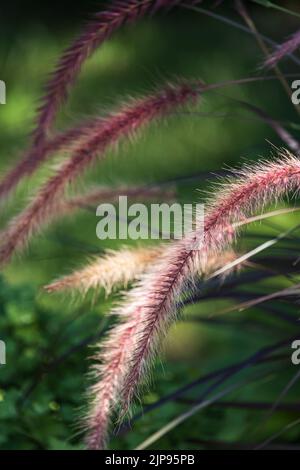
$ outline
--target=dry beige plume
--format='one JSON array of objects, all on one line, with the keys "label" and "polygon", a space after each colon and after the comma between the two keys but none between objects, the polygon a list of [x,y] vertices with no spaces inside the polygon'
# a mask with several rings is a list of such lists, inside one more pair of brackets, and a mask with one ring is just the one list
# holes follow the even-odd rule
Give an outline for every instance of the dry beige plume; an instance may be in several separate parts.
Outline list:
[{"label": "dry beige plume", "polygon": [[[106,444],[113,411],[117,408],[121,398],[120,391],[128,373],[130,373],[130,369],[132,357],[132,351],[136,348],[139,343],[139,331],[140,325],[143,320],[141,316],[142,311],[130,316],[131,311],[125,313],[120,318],[120,322],[110,330],[109,334],[96,353],[95,357],[97,361],[92,368],[91,372],[94,377],[95,381],[94,385],[89,389],[90,405],[90,409],[82,424],[87,431],[86,442],[89,449],[100,449],[104,448]],[[210,274],[225,264],[234,260],[237,256],[234,252],[230,250],[204,261],[199,256],[193,266],[194,270],[194,276],[204,274]],[[161,251],[160,259],[164,258],[166,249]],[[152,266],[149,265],[146,272],[151,272]],[[153,265],[157,265],[158,261],[153,259]],[[173,242],[171,245],[176,246]]]},{"label": "dry beige plume", "polygon": [[77,290],[85,295],[91,289],[97,289],[102,288],[108,296],[114,289],[121,286],[126,286],[140,275],[147,267],[151,263],[162,253],[163,246],[158,247],[136,248],[125,247],[118,251],[112,250],[107,250],[104,256],[98,257],[94,259],[86,266],[46,286],[45,290],[50,293],[63,290]]},{"label": "dry beige plume", "polygon": [[[121,287],[127,287],[129,283],[137,279],[141,274],[145,272],[150,264],[156,260],[163,253],[164,245],[160,245],[155,247],[139,247],[137,248],[125,247],[118,251],[112,250],[107,250],[104,256],[98,257],[94,259],[86,266],[47,285],[44,289],[49,293],[66,290],[78,291],[84,295],[91,289],[104,289],[107,296],[115,289]],[[209,275],[219,268],[233,261],[237,258],[237,254],[233,250],[229,250],[220,256],[214,256],[208,260],[205,269],[202,268],[198,275]]]}]

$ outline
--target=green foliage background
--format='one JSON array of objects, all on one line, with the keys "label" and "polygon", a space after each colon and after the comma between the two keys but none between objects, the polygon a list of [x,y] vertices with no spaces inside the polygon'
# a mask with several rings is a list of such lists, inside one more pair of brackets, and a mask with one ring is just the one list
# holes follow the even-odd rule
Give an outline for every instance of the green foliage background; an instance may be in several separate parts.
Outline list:
[{"label": "green foliage background", "polygon": [[[84,263],[89,255],[120,246],[119,242],[99,242],[95,233],[97,220],[94,213],[81,211],[51,226],[32,242],[25,254],[14,260],[0,275],[0,337],[7,344],[7,365],[0,368],[0,449],[81,449],[81,437],[75,425],[85,401],[84,392],[88,383],[87,374],[92,343],[106,332],[109,322],[106,316],[112,302],[101,294],[95,299],[72,299],[68,296],[48,296],[41,289],[44,284]],[[180,202],[192,202],[204,198],[195,189],[207,190],[211,173],[244,161],[251,162],[262,156],[268,158],[272,151],[270,142],[281,147],[282,142],[266,124],[240,106],[235,100],[243,100],[260,107],[282,122],[299,138],[299,117],[278,82],[274,80],[224,88],[204,95],[199,106],[171,116],[163,123],[154,124],[130,144],[122,145],[117,152],[113,151],[80,184],[79,191],[90,183],[111,185],[174,182]],[[131,27],[124,28],[110,40],[88,61],[73,91],[71,99],[59,116],[57,128],[62,129],[91,113],[104,113],[129,96],[139,96],[173,76],[198,77],[209,83],[259,75],[258,66],[264,58],[253,37],[206,16],[182,10],[146,19]],[[250,277],[236,277],[223,287],[215,283],[205,286],[206,298],[187,308],[183,319],[171,332],[163,348],[163,368],[159,360],[155,366],[152,385],[141,397],[143,407],[150,405],[184,385],[207,373],[243,360],[261,348],[296,334],[295,324],[281,319],[286,312],[296,321],[298,313],[297,303],[277,300],[272,303],[273,313],[263,306],[219,316],[220,311],[239,302],[238,291],[259,296],[291,285],[291,276],[287,277],[284,268],[293,269],[292,282],[297,282],[297,268],[291,266],[299,253],[299,231],[292,236],[264,254],[263,264],[278,270],[276,276],[251,283]],[[0,77],[7,83],[7,104],[0,107],[0,172],[15,163],[26,146],[45,78],[61,52],[84,23],[82,12],[93,11],[84,1],[72,11],[46,17],[37,7],[28,10],[22,22],[13,17],[8,7],[6,20],[0,32]],[[156,442],[154,448],[183,449],[246,446],[261,442],[300,416],[298,409],[277,411],[266,420],[267,411],[296,371],[290,360],[290,348],[286,347],[285,361],[262,365],[240,374],[239,379],[245,377],[249,382],[226,397],[227,402],[265,402],[263,410],[218,404],[206,408]],[[139,418],[130,429],[113,438],[111,448],[131,449],[191,406],[190,401],[199,398],[207,385],[201,385],[184,395],[186,400],[172,400]],[[280,41],[299,27],[299,18],[250,4],[250,10],[260,31]],[[243,252],[297,224],[298,213],[249,227],[237,248]],[[23,182],[16,194],[1,210],[1,227],[22,208],[39,183],[53,171],[53,164],[62,157],[58,156],[29,179]],[[283,445],[296,445],[299,440],[299,427],[295,426],[278,438]],[[284,399],[285,403],[299,404],[299,385],[295,384]],[[229,1],[215,11],[241,21]],[[297,67],[289,62],[283,64],[284,72],[298,72]],[[287,2],[292,10],[298,2]],[[233,294],[224,298],[223,289]]]}]

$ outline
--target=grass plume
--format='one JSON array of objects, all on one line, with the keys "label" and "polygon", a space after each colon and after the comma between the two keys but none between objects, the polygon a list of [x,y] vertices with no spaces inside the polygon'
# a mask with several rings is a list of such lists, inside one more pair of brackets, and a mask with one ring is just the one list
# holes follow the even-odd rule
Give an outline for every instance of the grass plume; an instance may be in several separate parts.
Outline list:
[{"label": "grass plume", "polygon": [[[98,345],[98,352],[95,356],[96,363],[92,368],[92,374],[95,380],[95,384],[90,389],[88,395],[90,406],[88,415],[84,420],[84,425],[87,430],[86,443],[88,448],[93,450],[105,448],[107,442],[108,434],[112,413],[122,406],[123,401],[120,393],[126,377],[130,372],[132,353],[138,346],[139,342],[139,337],[138,333],[141,323],[143,323],[143,310],[132,310],[129,305],[128,309],[123,309],[120,318],[120,323],[112,329],[106,340],[102,343]],[[209,259],[203,260],[198,264],[195,262],[193,275],[204,278],[212,273],[217,269],[225,264],[232,262],[238,256],[231,250],[229,250],[221,256],[215,256]],[[156,258],[155,263],[159,266],[166,260],[165,249],[163,249]],[[128,293],[128,299],[136,302],[136,293],[134,290]],[[155,268],[152,272],[150,267],[152,273],[158,273],[159,269]],[[168,263],[172,259],[167,255]],[[112,313],[119,313],[117,310]]]},{"label": "grass plume", "polygon": [[134,201],[157,200],[163,199],[164,200],[174,200],[176,196],[176,191],[172,188],[162,188],[158,186],[120,186],[115,188],[101,187],[94,187],[84,194],[75,196],[65,200],[62,207],[68,212],[80,207],[85,208],[94,206],[100,202],[108,201],[113,202],[117,202],[120,195],[125,196],[129,199]]},{"label": "grass plume", "polygon": [[111,334],[97,358],[102,365],[96,364],[93,369],[96,377],[95,385],[91,390],[91,410],[87,419],[88,427],[87,444],[91,449],[104,444],[107,433],[108,416],[116,403],[122,410],[122,415],[129,406],[140,382],[145,380],[149,366],[156,353],[160,341],[172,323],[177,317],[183,294],[192,295],[196,272],[213,256],[218,256],[235,241],[236,231],[234,224],[262,210],[266,204],[275,202],[291,191],[298,191],[300,187],[300,161],[288,152],[281,152],[279,158],[274,161],[261,163],[253,166],[246,166],[241,170],[237,171],[234,177],[226,181],[223,186],[208,203],[204,226],[204,232],[199,245],[199,233],[194,231],[184,239],[172,244],[165,252],[160,259],[129,294],[122,304],[113,313],[119,315],[122,322]]},{"label": "grass plume", "polygon": [[86,266],[46,286],[45,290],[49,293],[60,291],[78,291],[84,295],[91,289],[103,289],[108,296],[114,289],[122,286],[126,287],[142,273],[146,270],[150,263],[154,262],[156,258],[158,258],[162,252],[163,246],[157,246],[155,247],[145,247],[133,248],[125,247],[117,251],[113,250],[108,250],[105,255],[94,259]]},{"label": "grass plume", "polygon": [[[130,283],[138,279],[140,275],[146,271],[148,267],[160,257],[165,249],[165,245],[147,247],[125,247],[119,250],[107,250],[104,256],[94,257],[86,266],[47,285],[43,288],[49,293],[65,291],[79,292],[84,295],[91,289],[97,290],[103,289],[107,296],[115,289],[121,287],[127,288]],[[221,267],[237,259],[237,255],[230,249],[219,258],[208,259],[206,267],[206,272],[200,273],[203,276]]]},{"label": "grass plume", "polygon": [[57,134],[50,139],[28,150],[17,164],[4,175],[0,184],[0,200],[8,196],[18,184],[24,176],[33,174],[36,169],[52,154],[59,151],[71,151],[75,145],[82,143],[95,128],[101,126],[102,118],[93,117],[63,132]]},{"label": "grass plume", "polygon": [[300,45],[300,29],[292,35],[284,42],[280,45],[275,48],[275,49],[264,62],[264,68],[272,68],[276,66],[283,58],[293,53]]},{"label": "grass plume", "polygon": [[32,235],[38,231],[55,216],[56,209],[60,204],[68,185],[84,174],[85,170],[93,164],[97,158],[104,158],[106,151],[112,146],[116,145],[123,138],[129,138],[144,126],[156,119],[164,117],[172,111],[197,99],[202,86],[200,81],[180,81],[175,84],[168,84],[161,90],[156,93],[123,106],[120,111],[110,115],[99,126],[94,128],[89,138],[84,140],[76,149],[70,158],[63,162],[60,168],[42,187],[29,205],[11,222],[6,230],[1,234],[2,244],[0,248],[0,265],[7,263],[14,252],[21,249],[29,240]]}]

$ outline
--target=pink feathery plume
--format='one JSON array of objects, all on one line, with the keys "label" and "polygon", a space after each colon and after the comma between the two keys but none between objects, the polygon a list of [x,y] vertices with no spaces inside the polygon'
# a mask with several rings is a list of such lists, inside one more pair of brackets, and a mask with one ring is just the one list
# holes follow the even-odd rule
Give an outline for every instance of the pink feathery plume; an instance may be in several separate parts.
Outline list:
[{"label": "pink feathery plume", "polygon": [[45,88],[46,92],[38,112],[37,126],[34,132],[34,144],[38,146],[40,142],[45,140],[47,131],[51,126],[54,120],[58,107],[67,97],[69,88],[74,82],[79,72],[84,61],[104,42],[117,30],[125,24],[133,23],[145,15],[154,13],[159,9],[170,8],[180,2],[178,0],[117,0],[112,2],[110,7],[105,11],[95,14],[94,18],[88,23],[83,31],[65,51]]},{"label": "pink feathery plume", "polygon": [[291,37],[282,44],[276,47],[272,54],[268,57],[264,63],[264,67],[269,68],[271,68],[278,64],[278,62],[288,55],[292,54],[300,45],[300,30],[296,32],[291,36]]},{"label": "pink feathery plume", "polygon": [[104,158],[105,153],[110,146],[115,145],[124,137],[130,138],[138,130],[155,119],[166,115],[175,109],[197,99],[203,86],[200,81],[189,82],[182,81],[175,85],[167,84],[163,90],[146,98],[135,101],[130,105],[126,105],[118,112],[109,116],[104,122],[101,121],[100,127],[93,129],[92,135],[79,146],[71,157],[64,162],[59,170],[42,187],[27,208],[11,222],[8,228],[1,234],[3,242],[0,248],[0,266],[8,262],[14,252],[21,249],[29,239],[31,235],[41,229],[42,225],[50,221],[55,215],[56,207],[59,207],[67,186],[82,174],[99,157]]},{"label": "pink feathery plume", "polygon": [[221,253],[223,249],[234,241],[235,231],[233,224],[262,209],[268,202],[275,202],[285,194],[293,190],[298,191],[300,187],[300,161],[286,151],[276,162],[262,163],[253,168],[247,166],[239,172],[239,178],[225,184],[220,192],[207,204],[208,210],[206,214],[202,239],[200,233],[194,232],[171,248],[165,260],[156,272],[148,277],[136,290],[136,301],[129,303],[126,307],[138,312],[142,311],[143,322],[138,333],[138,345],[135,349],[131,362],[130,371],[126,379],[123,389],[124,403],[130,403],[136,386],[143,374],[144,369],[155,350],[160,333],[164,331],[172,321],[178,310],[177,306],[187,281],[192,281],[194,266],[200,262],[213,254]]},{"label": "pink feathery plume", "polygon": [[76,143],[77,145],[85,139],[97,127],[98,129],[101,124],[102,120],[101,118],[91,118],[84,121],[84,122],[56,135],[51,139],[36,147],[27,151],[21,160],[5,175],[0,183],[0,199],[4,198],[12,191],[22,178],[23,176],[32,174],[35,170],[49,155],[59,151],[70,151]]},{"label": "pink feathery plume", "polygon": [[[102,449],[106,447],[112,412],[120,407],[122,415],[123,411],[121,407],[124,402],[121,392],[126,376],[130,373],[132,356],[139,344],[139,329],[143,321],[144,309],[139,309],[132,311],[131,302],[135,303],[140,292],[133,290],[127,296],[128,305],[123,308],[121,313],[115,309],[112,313],[119,314],[121,322],[112,329],[107,339],[98,347],[99,351],[94,358],[96,362],[91,370],[95,383],[90,389],[88,394],[89,406],[89,411],[83,422],[83,426],[87,429],[86,442],[87,447],[92,450]],[[238,257],[232,250],[228,250],[221,255],[213,256],[204,260],[198,257],[193,266],[193,276],[204,278],[219,268],[231,262]],[[162,250],[162,247],[158,247],[159,251],[152,261],[153,266],[151,273],[158,275],[160,267],[166,262],[173,263],[173,253],[169,251],[166,257],[166,249]],[[148,278],[149,274],[145,278],[145,283]]]},{"label": "pink feathery plume", "polygon": [[94,366],[96,382],[91,391],[91,407],[86,421],[88,431],[86,441],[89,448],[96,448],[105,444],[107,436],[107,427],[110,415],[115,405],[119,406],[122,414],[126,411],[132,400],[138,384],[145,379],[151,360],[155,356],[160,340],[177,317],[182,295],[192,294],[194,279],[200,265],[204,270],[206,261],[211,257],[220,255],[227,246],[234,242],[236,231],[234,224],[263,209],[266,204],[276,201],[290,191],[298,191],[300,187],[300,161],[287,152],[282,152],[279,159],[273,162],[262,163],[252,167],[248,166],[236,173],[238,177],[225,183],[222,189],[209,202],[203,228],[195,231],[179,242],[172,243],[152,269],[128,295],[123,304],[113,312],[119,315],[122,322],[120,326],[113,330],[103,350],[96,359],[102,362]]},{"label": "pink feathery plume", "polygon": [[[170,8],[181,2],[181,0],[117,0],[112,2],[110,7],[105,11],[96,14],[92,20],[88,23],[83,31],[65,51],[51,75],[45,87],[45,93],[38,111],[36,127],[32,134],[33,142],[31,147],[16,167],[12,169],[0,184],[0,198],[12,191],[24,176],[32,174],[47,157],[51,151],[51,142],[49,150],[47,132],[51,128],[60,104],[67,99],[69,89],[76,79],[84,62],[92,53],[98,47],[122,26],[136,21],[147,14],[153,14],[159,9]],[[188,0],[192,4],[198,2],[194,0]]]},{"label": "pink feathery plume", "polygon": [[79,209],[92,209],[98,204],[108,201],[112,203],[117,202],[120,196],[126,196],[130,201],[161,200],[175,200],[175,190],[171,188],[165,189],[158,187],[148,187],[144,186],[138,187],[131,187],[121,186],[116,188],[100,187],[95,187],[83,194],[67,198],[63,198],[56,204],[55,212],[51,216],[51,221],[63,217],[61,216],[69,215]]}]

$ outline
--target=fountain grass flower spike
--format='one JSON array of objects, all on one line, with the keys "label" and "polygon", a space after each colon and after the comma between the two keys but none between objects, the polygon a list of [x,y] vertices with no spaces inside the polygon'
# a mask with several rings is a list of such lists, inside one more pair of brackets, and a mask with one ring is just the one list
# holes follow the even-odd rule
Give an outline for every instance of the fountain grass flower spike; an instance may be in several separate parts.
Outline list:
[{"label": "fountain grass flower spike", "polygon": [[98,345],[100,352],[95,356],[96,362],[92,368],[95,384],[90,391],[90,409],[85,421],[87,432],[86,444],[91,449],[101,448],[105,445],[110,417],[113,409],[123,416],[124,410],[128,409],[141,382],[145,382],[148,375],[148,370],[160,344],[170,326],[177,318],[180,309],[183,294],[192,296],[195,277],[201,266],[203,270],[210,257],[219,256],[235,241],[236,231],[234,224],[261,210],[269,203],[274,203],[291,191],[298,192],[300,188],[300,161],[288,152],[283,151],[276,160],[245,167],[235,173],[234,177],[227,180],[208,202],[202,239],[199,246],[199,234],[195,231],[185,238],[170,245],[142,279],[127,295],[122,303],[113,310],[113,314],[119,316],[121,322],[111,333],[103,346]]}]

